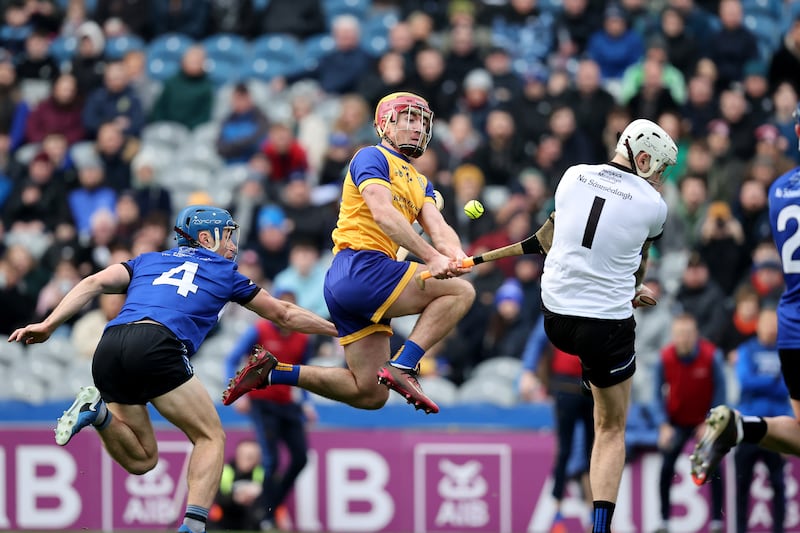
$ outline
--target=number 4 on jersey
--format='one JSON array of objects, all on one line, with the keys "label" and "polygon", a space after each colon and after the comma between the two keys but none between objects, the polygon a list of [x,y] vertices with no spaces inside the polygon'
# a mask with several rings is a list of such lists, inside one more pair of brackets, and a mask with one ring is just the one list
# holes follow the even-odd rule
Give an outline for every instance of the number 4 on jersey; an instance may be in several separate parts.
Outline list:
[{"label": "number 4 on jersey", "polygon": [[[177,287],[177,293],[182,296],[187,297],[189,293],[196,293],[199,286],[193,283],[198,267],[197,263],[186,261],[181,265],[164,272],[152,282],[152,285],[172,285]],[[179,278],[177,277],[182,271],[182,276]]]}]

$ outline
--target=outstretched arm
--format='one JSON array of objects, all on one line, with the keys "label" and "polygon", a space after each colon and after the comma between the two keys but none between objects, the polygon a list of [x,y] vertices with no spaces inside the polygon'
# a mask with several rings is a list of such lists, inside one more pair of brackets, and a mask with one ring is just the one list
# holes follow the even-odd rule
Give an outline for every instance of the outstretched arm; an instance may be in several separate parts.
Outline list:
[{"label": "outstretched arm", "polygon": [[114,264],[97,273],[85,278],[69,291],[51,313],[42,322],[28,325],[13,332],[8,338],[9,342],[18,341],[26,344],[39,343],[46,341],[57,328],[83,308],[89,302],[102,293],[124,293],[130,281],[130,275],[128,269],[121,264]]},{"label": "outstretched arm", "polygon": [[314,313],[287,301],[277,299],[262,289],[245,307],[255,312],[264,318],[272,321],[280,327],[304,333],[326,335],[336,337],[338,333],[333,323],[319,316]]}]

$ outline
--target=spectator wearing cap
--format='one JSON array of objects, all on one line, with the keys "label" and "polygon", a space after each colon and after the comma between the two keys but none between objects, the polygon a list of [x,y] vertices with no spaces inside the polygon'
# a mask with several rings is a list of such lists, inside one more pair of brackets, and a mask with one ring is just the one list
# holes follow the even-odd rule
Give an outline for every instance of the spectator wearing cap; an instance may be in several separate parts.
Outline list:
[{"label": "spectator wearing cap", "polygon": [[78,43],[76,48],[76,52],[70,63],[69,70],[76,78],[79,96],[85,97],[94,89],[102,85],[105,62],[103,56],[105,48],[105,37],[99,25],[93,21],[86,21],[79,26],[77,32]]},{"label": "spectator wearing cap", "polygon": [[112,214],[115,212],[116,200],[116,192],[105,183],[105,171],[101,159],[96,153],[88,154],[75,162],[78,169],[79,187],[69,193],[67,198],[72,216],[75,223],[79,238],[84,243],[90,239],[92,232],[92,219],[97,212],[106,211]]},{"label": "spectator wearing cap", "polygon": [[484,69],[480,68],[471,71],[464,79],[462,87],[462,93],[457,103],[456,110],[470,115],[474,128],[481,133],[485,138],[487,135],[486,129],[488,116],[490,111],[495,108],[495,103],[492,99],[494,86],[491,75]]},{"label": "spectator wearing cap", "polygon": [[541,66],[532,65],[523,72],[523,91],[522,96],[515,108],[516,120],[520,136],[533,141],[540,138],[547,130],[547,123],[553,105],[547,91],[547,84],[550,74],[548,70]]},{"label": "spectator wearing cap", "polygon": [[266,137],[269,125],[267,117],[255,104],[246,83],[236,83],[231,92],[230,101],[231,110],[222,121],[216,141],[216,149],[227,165],[245,163],[255,154]]},{"label": "spectator wearing cap", "polygon": [[745,65],[743,73],[744,77],[742,87],[744,91],[745,97],[748,103],[748,107],[756,122],[761,123],[768,121],[773,111],[773,105],[772,96],[769,92],[769,88],[768,81],[766,77],[766,63],[760,61],[750,61]]},{"label": "spectator wearing cap", "polygon": [[82,121],[83,102],[78,96],[76,79],[72,74],[62,73],[55,81],[51,95],[37,104],[31,112],[26,123],[26,141],[32,143],[41,143],[48,134],[59,133],[64,135],[69,145],[84,140],[86,136]]},{"label": "spectator wearing cap", "polygon": [[579,130],[585,134],[593,152],[587,161],[602,161],[607,159],[608,154],[603,142],[602,133],[606,123],[607,116],[615,104],[615,99],[609,92],[602,87],[599,65],[591,59],[583,59],[578,63],[574,86],[567,90],[564,103],[574,111],[576,124]]},{"label": "spectator wearing cap", "polygon": [[752,32],[744,26],[744,9],[740,0],[721,0],[718,13],[722,28],[711,34],[705,55],[715,63],[718,71],[717,90],[722,90],[729,87],[732,82],[742,82],[744,75],[744,66],[750,61],[757,60],[759,56],[758,46],[756,38]]},{"label": "spectator wearing cap", "polygon": [[[796,94],[800,94],[800,15],[797,15],[792,21],[777,50],[772,56],[769,63],[767,76],[771,94],[775,91],[781,83],[786,82],[791,84]],[[797,151],[793,148],[792,150],[796,155]]]},{"label": "spectator wearing cap", "polygon": [[163,89],[156,102],[150,116],[150,121],[173,121],[182,124],[192,130],[198,125],[207,123],[211,118],[211,111],[214,99],[214,87],[205,70],[204,63],[206,59],[205,49],[199,45],[193,45],[187,49],[181,60],[180,71],[165,82]]},{"label": "spectator wearing cap", "polygon": [[644,55],[645,49],[642,37],[635,31],[629,28],[624,10],[616,4],[611,4],[605,9],[602,28],[593,33],[587,45],[587,55],[599,64],[605,86],[614,94],[618,93],[617,89],[612,90],[613,85],[618,85],[626,69],[641,59]]},{"label": "spectator wearing cap", "polygon": [[256,250],[259,255],[259,259],[265,278],[271,281],[288,266],[289,244],[289,235],[292,229],[282,208],[275,204],[267,204],[258,209],[255,214],[255,223],[250,226],[255,229],[255,234],[249,241],[248,247]]},{"label": "spectator wearing cap", "polygon": [[690,255],[676,294],[676,302],[682,311],[691,315],[696,319],[701,336],[716,344],[720,338],[727,322],[727,313],[725,307],[726,295],[715,281],[710,276],[708,266],[700,253],[694,251]]},{"label": "spectator wearing cap", "polygon": [[124,65],[121,61],[107,63],[103,77],[103,85],[90,92],[83,109],[82,118],[83,124],[90,139],[96,138],[101,125],[108,122],[114,122],[127,137],[139,137],[145,122],[144,112],[138,96],[130,85],[127,72]]},{"label": "spectator wearing cap", "polygon": [[508,278],[498,289],[495,295],[493,311],[490,316],[488,325],[484,339],[484,349],[482,355],[483,360],[495,357],[507,357],[520,358],[534,323],[522,319],[522,308],[524,301],[524,294],[520,282],[515,278]]}]

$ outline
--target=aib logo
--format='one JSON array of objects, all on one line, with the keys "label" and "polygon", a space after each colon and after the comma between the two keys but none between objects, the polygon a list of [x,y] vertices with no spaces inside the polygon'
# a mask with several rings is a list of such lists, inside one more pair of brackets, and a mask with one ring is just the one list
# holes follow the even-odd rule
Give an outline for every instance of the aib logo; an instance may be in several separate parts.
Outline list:
[{"label": "aib logo", "polygon": [[510,480],[510,450],[507,446],[495,444],[423,444],[415,447],[415,533],[445,531],[506,532],[510,530]]}]

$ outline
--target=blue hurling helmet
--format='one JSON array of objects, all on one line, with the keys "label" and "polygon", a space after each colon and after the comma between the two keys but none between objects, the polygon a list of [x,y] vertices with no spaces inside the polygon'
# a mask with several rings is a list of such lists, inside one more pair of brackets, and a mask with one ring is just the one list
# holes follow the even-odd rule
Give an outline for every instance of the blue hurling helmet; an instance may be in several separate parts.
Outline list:
[{"label": "blue hurling helmet", "polygon": [[215,244],[210,250],[216,252],[220,246],[224,229],[230,229],[232,233],[231,239],[235,239],[235,234],[239,227],[227,210],[218,207],[203,205],[193,205],[185,208],[178,214],[175,224],[176,239],[179,246],[185,246],[200,247],[198,239],[200,231],[208,231],[215,240]]}]

